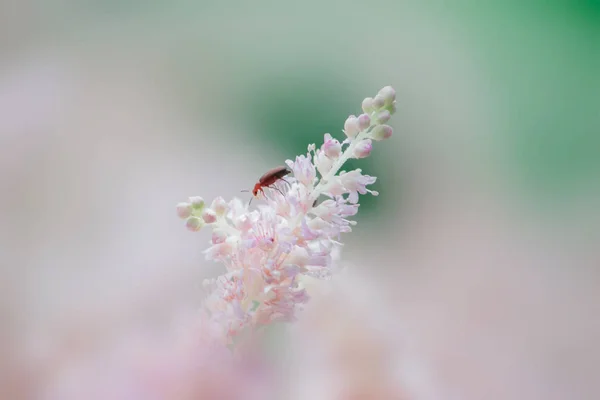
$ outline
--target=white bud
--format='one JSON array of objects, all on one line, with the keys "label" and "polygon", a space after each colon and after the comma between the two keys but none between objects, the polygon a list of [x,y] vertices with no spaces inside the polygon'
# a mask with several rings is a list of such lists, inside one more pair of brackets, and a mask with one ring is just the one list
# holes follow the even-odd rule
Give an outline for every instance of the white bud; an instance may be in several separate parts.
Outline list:
[{"label": "white bud", "polygon": [[208,224],[210,224],[216,222],[217,218],[217,215],[213,210],[209,209],[205,209],[202,214],[202,219]]},{"label": "white bud", "polygon": [[378,94],[374,99],[373,101],[373,105],[376,110],[380,109],[381,108],[385,105],[385,98],[382,96]]},{"label": "white bud", "polygon": [[393,131],[392,127],[388,125],[380,125],[378,126],[377,126],[371,131],[370,136],[373,140],[380,141],[388,138],[392,136]]},{"label": "white bud", "polygon": [[187,218],[192,215],[193,210],[191,204],[186,202],[182,202],[182,203],[177,204],[176,209],[178,217],[183,219]]},{"label": "white bud", "polygon": [[386,86],[379,91],[378,96],[380,96],[384,99],[385,105],[391,105],[395,99],[396,95],[396,93],[394,89],[390,86]]},{"label": "white bud", "polygon": [[365,112],[363,113],[370,114],[373,110],[374,112],[373,98],[369,97],[368,97],[364,99],[362,103],[362,110]]},{"label": "white bud", "polygon": [[370,126],[371,122],[371,120],[368,114],[361,114],[358,118],[358,124],[361,131],[366,129]]},{"label": "white bud", "polygon": [[345,122],[344,127],[344,131],[347,136],[351,139],[352,139],[357,136],[357,135],[360,131],[360,128],[358,123],[358,119],[356,116],[352,115],[350,116],[349,116]]},{"label": "white bud", "polygon": [[199,218],[194,216],[190,216],[186,221],[186,227],[191,231],[198,231],[202,228],[204,224],[202,220]]},{"label": "white bud", "polygon": [[201,209],[204,207],[205,203],[203,198],[199,196],[189,197],[189,201],[194,209]]},{"label": "white bud", "polygon": [[354,157],[357,158],[364,158],[370,155],[370,154],[372,150],[372,141],[369,139],[365,139],[358,143],[354,149]]},{"label": "white bud", "polygon": [[218,215],[216,216],[220,216],[224,215],[228,208],[227,202],[221,197],[219,196],[214,199],[211,204],[211,209]]},{"label": "white bud", "polygon": [[386,123],[391,117],[391,115],[389,111],[387,110],[383,110],[379,112],[378,111],[376,118],[377,122],[380,124]]}]

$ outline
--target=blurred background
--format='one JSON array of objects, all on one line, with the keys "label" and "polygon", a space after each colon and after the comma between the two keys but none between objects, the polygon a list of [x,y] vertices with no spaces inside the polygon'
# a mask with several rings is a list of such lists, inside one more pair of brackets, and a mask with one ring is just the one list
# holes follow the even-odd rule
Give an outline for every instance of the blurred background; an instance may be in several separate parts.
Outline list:
[{"label": "blurred background", "polygon": [[[356,229],[348,236],[342,257],[368,289],[363,301],[384,313],[377,321],[394,324],[389,346],[404,364],[401,377],[390,378],[417,399],[600,399],[600,320],[600,3],[596,0],[504,1],[271,1],[1,0],[0,9],[0,356],[0,399],[32,398],[64,368],[92,349],[101,349],[139,326],[166,323],[178,310],[199,305],[202,279],[222,273],[220,266],[205,262],[201,253],[209,239],[208,232],[189,233],[175,214],[174,205],[192,195],[230,198],[251,187],[263,172],[300,153],[328,132],[339,138],[346,116],[360,112],[360,102],[387,84],[397,89],[398,112],[393,118],[394,138],[376,145],[371,157],[349,165],[376,176],[380,197],[363,199]],[[342,305],[320,308],[325,318],[354,311]],[[348,337],[319,335],[327,349]],[[381,329],[371,329],[364,340],[382,344]],[[328,398],[315,392],[303,398]]]}]

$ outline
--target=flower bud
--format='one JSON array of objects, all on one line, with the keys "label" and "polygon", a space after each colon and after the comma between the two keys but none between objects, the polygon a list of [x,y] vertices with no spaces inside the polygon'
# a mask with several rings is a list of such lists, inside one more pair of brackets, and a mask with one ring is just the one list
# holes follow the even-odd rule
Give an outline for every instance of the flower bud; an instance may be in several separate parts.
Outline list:
[{"label": "flower bud", "polygon": [[216,222],[217,218],[217,214],[212,210],[210,209],[205,209],[202,214],[202,219],[203,219],[205,223],[210,224]]},{"label": "flower bud", "polygon": [[386,123],[391,117],[391,115],[389,111],[387,110],[383,110],[379,112],[378,112],[375,118],[377,122],[377,123],[382,124]]},{"label": "flower bud", "polygon": [[358,124],[361,131],[365,130],[366,129],[370,126],[371,122],[371,120],[368,114],[361,114],[358,118]]},{"label": "flower bud", "polygon": [[360,128],[358,123],[358,119],[356,116],[352,115],[350,116],[349,116],[345,122],[344,127],[344,131],[347,136],[351,139],[352,139],[357,136],[357,135],[360,131]]},{"label": "flower bud", "polygon": [[202,228],[204,224],[202,220],[200,218],[193,216],[190,217],[186,219],[186,227],[191,231],[198,231]]},{"label": "flower bud", "polygon": [[388,104],[385,108],[391,113],[389,114],[394,114],[397,110],[396,105],[396,101],[393,101],[389,106]]},{"label": "flower bud", "polygon": [[324,143],[322,147],[323,152],[329,157],[333,159],[338,158],[341,153],[341,145],[338,140],[332,138],[332,137],[328,132],[325,136]]},{"label": "flower bud", "polygon": [[382,96],[378,94],[374,99],[373,101],[373,105],[376,110],[380,109],[381,108],[385,105],[385,98]]},{"label": "flower bud", "polygon": [[212,233],[212,243],[215,244],[224,243],[227,238],[227,233],[223,230],[219,229],[215,229]]},{"label": "flower bud", "polygon": [[194,209],[201,209],[204,207],[205,203],[203,198],[199,196],[189,197],[189,201]]},{"label": "flower bud", "polygon": [[377,126],[371,131],[370,136],[373,140],[380,141],[388,138],[392,135],[393,131],[392,127],[388,125],[380,125],[378,126]]},{"label": "flower bud", "polygon": [[365,112],[363,113],[370,114],[374,109],[373,98],[369,97],[368,97],[364,99],[362,103],[362,110]]},{"label": "flower bud", "polygon": [[228,206],[226,202],[223,198],[219,196],[214,199],[211,204],[211,209],[215,212],[217,216],[223,216],[227,210]]},{"label": "flower bud", "polygon": [[370,155],[372,148],[372,142],[369,138],[358,143],[354,149],[354,157],[357,158],[364,158]]},{"label": "flower bud", "polygon": [[243,215],[237,219],[234,224],[236,228],[243,232],[247,232],[248,231],[252,228],[252,224],[253,222],[251,218],[246,215]]},{"label": "flower bud", "polygon": [[394,89],[390,86],[386,86],[379,91],[378,96],[381,96],[384,100],[385,105],[391,105],[395,99],[396,95],[396,93]]},{"label": "flower bud", "polygon": [[176,209],[176,210],[178,217],[183,219],[187,218],[192,215],[193,210],[191,204],[186,202],[184,202],[177,204]]}]

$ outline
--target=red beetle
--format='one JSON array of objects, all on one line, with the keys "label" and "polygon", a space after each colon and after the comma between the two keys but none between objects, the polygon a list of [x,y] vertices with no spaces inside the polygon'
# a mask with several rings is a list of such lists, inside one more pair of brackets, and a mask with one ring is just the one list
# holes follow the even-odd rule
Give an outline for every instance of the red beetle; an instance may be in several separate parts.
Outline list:
[{"label": "red beetle", "polygon": [[[287,166],[279,166],[271,169],[261,176],[258,181],[254,186],[254,187],[251,191],[254,197],[258,196],[259,191],[264,194],[264,188],[271,187],[277,182],[292,172]],[[279,190],[278,188],[274,187],[275,189]]]}]

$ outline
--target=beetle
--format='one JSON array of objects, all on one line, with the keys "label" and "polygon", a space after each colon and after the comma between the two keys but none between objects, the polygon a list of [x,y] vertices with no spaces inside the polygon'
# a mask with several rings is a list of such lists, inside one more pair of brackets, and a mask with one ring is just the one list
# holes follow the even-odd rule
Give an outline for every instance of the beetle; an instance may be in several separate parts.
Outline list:
[{"label": "beetle", "polygon": [[[254,186],[254,187],[251,191],[254,197],[257,197],[259,192],[264,193],[264,188],[271,187],[280,180],[284,180],[283,178],[288,175],[292,172],[287,166],[279,166],[269,170],[260,177],[258,181]],[[276,186],[275,189],[280,190],[276,188]]]}]

